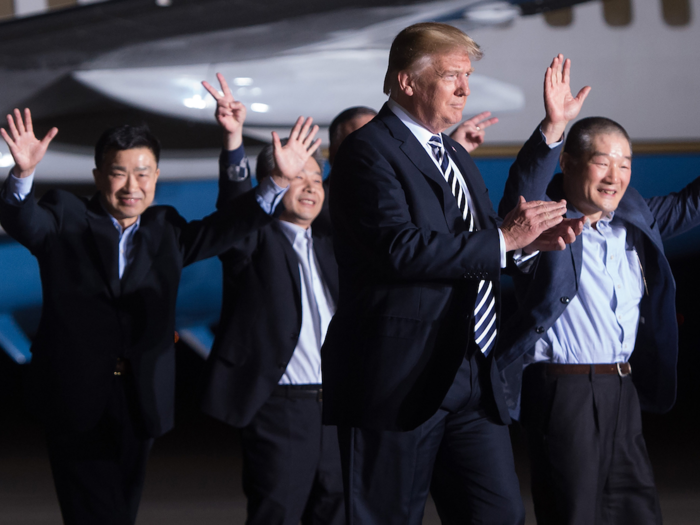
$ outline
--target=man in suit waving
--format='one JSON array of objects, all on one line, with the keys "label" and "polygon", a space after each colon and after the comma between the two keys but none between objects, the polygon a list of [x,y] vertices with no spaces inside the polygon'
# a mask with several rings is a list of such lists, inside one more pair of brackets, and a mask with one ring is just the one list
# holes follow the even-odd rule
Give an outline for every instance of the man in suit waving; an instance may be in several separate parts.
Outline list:
[{"label": "man in suit waving", "polygon": [[[391,97],[374,119],[347,138],[338,151],[331,176],[331,209],[340,282],[340,301],[323,348],[324,422],[338,425],[345,487],[347,516],[350,524],[420,524],[429,489],[444,523],[521,524],[525,519],[506,425],[509,420],[499,376],[493,361],[498,331],[499,279],[508,253],[534,243],[542,232],[561,223],[566,204],[562,202],[519,202],[503,221],[496,216],[477,168],[464,148],[441,132],[460,122],[469,89],[468,77],[481,52],[472,39],[451,25],[428,23],[406,27],[393,41],[383,90]],[[565,239],[554,235],[551,242],[538,248],[563,248]]]},{"label": "man in suit waving", "polygon": [[[337,267],[330,238],[318,235],[312,224],[319,214],[324,201],[324,191],[318,142],[313,140],[318,128],[301,117],[283,142],[277,137],[259,153],[256,173],[259,184],[275,173],[284,172],[292,181],[281,203],[284,208],[276,220],[238,242],[221,257],[224,277],[223,306],[217,335],[207,366],[203,411],[241,430],[241,443],[243,454],[243,488],[248,499],[246,524],[257,525],[340,524],[344,522],[343,497],[336,429],[323,426],[321,421],[322,389],[320,349],[338,298]],[[217,100],[217,119],[224,131],[225,148],[221,155],[218,208],[226,208],[240,194],[250,190],[251,182],[242,142],[231,138],[231,133],[245,117],[245,107],[234,99],[223,77],[219,75],[223,93],[219,93],[207,83],[203,84]]]},{"label": "man in suit waving", "polygon": [[37,257],[42,278],[43,306],[38,332],[33,342],[31,367],[42,417],[46,425],[51,466],[64,522],[68,524],[134,524],[144,480],[146,461],[153,439],[173,428],[175,381],[174,323],[177,292],[183,266],[224,252],[241,238],[272,221],[271,214],[289,182],[279,174],[212,215],[189,223],[170,206],[152,206],[158,175],[159,143],[146,127],[123,126],[106,131],[96,144],[94,177],[98,193],[86,200],[64,191],[50,191],[38,202],[33,193],[33,175],[57,131],[54,127],[41,142],[34,135],[29,109],[23,115],[17,110],[7,118],[10,132],[0,130],[16,162],[0,193],[0,221],[7,232]]}]

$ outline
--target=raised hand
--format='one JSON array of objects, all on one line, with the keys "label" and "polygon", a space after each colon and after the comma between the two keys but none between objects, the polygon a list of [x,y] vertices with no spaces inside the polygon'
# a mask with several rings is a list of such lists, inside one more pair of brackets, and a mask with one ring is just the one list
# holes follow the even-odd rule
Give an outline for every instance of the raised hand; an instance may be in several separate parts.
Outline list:
[{"label": "raised hand", "polygon": [[242,130],[246,115],[246,107],[239,101],[235,100],[223,75],[218,72],[216,75],[221,87],[221,93],[217,90],[206,81],[202,81],[202,85],[212,96],[216,100],[217,104],[215,115],[217,121],[224,131],[224,145],[227,150],[236,150],[242,143]]},{"label": "raised hand", "polygon": [[492,114],[488,111],[485,111],[463,122],[451,133],[450,137],[461,145],[470,153],[479,147],[483,143],[485,136],[485,128],[486,128],[498,122],[498,117],[488,118]]},{"label": "raised hand", "polygon": [[34,134],[30,110],[25,107],[23,120],[19,109],[14,109],[14,115],[7,114],[9,133],[4,129],[0,129],[0,134],[7,144],[15,162],[15,166],[12,171],[15,177],[22,178],[29,176],[34,172],[35,168],[44,156],[49,144],[59,131],[56,127],[52,128],[42,140],[37,139]]},{"label": "raised hand", "polygon": [[591,90],[590,86],[583,87],[575,97],[571,94],[570,81],[571,59],[564,60],[563,54],[559,54],[553,60],[545,75],[544,86],[544,100],[546,115],[541,128],[549,144],[560,140],[569,121],[577,117],[584,101]]},{"label": "raised hand", "polygon": [[530,246],[543,232],[561,223],[566,212],[566,204],[564,200],[556,202],[552,201],[533,201],[527,202],[521,195],[517,206],[506,215],[500,227],[506,246],[506,252]]},{"label": "raised hand", "polygon": [[300,116],[291,130],[287,143],[283,146],[277,133],[273,131],[272,134],[275,165],[272,175],[279,187],[286,187],[296,175],[300,173],[308,160],[321,144],[321,138],[313,140],[319,128],[315,125],[311,127],[313,120],[310,116],[305,121],[304,116]]}]

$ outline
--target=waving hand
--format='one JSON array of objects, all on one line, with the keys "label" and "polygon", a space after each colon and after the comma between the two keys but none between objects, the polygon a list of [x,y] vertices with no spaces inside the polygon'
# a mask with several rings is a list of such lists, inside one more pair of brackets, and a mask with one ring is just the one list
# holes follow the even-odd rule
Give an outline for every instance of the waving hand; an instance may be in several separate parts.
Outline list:
[{"label": "waving hand", "polygon": [[43,139],[39,140],[34,134],[30,110],[26,107],[23,119],[19,109],[14,109],[14,115],[6,115],[10,134],[4,129],[0,129],[0,134],[7,144],[15,162],[13,173],[17,178],[23,178],[31,175],[44,156],[49,144],[59,131],[56,127],[52,128]]},{"label": "waving hand", "polygon": [[542,124],[542,131],[550,144],[560,140],[569,121],[577,117],[584,101],[591,90],[590,86],[583,87],[575,97],[571,94],[570,81],[571,59],[564,60],[563,54],[559,54],[553,60],[545,75],[544,88],[544,99],[546,116]]}]

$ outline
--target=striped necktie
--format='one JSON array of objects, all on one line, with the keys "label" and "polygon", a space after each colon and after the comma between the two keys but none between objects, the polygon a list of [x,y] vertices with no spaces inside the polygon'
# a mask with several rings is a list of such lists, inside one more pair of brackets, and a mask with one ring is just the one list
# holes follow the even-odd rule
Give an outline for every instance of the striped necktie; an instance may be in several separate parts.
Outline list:
[{"label": "striped necktie", "polygon": [[[479,284],[474,313],[475,320],[474,333],[475,341],[485,356],[489,354],[497,335],[495,301],[495,295],[493,289],[493,282],[481,280]],[[428,142],[437,161],[444,177],[457,201],[458,207],[464,220],[468,225],[468,231],[478,230],[474,223],[474,218],[468,206],[467,198],[457,177],[454,167],[450,162],[442,142],[441,136],[433,135]]]}]

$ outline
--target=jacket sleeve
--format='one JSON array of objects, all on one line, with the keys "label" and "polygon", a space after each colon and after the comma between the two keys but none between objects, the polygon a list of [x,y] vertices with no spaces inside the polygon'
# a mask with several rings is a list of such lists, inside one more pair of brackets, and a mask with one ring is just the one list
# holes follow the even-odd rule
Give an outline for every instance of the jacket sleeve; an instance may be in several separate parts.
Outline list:
[{"label": "jacket sleeve", "polygon": [[252,188],[251,174],[247,156],[246,156],[242,144],[239,149],[232,152],[226,150],[222,150],[219,160],[219,179],[218,183],[219,191],[216,206],[217,209],[222,209],[226,204],[231,202]]},{"label": "jacket sleeve", "polygon": [[176,219],[176,227],[185,266],[200,260],[219,255],[233,249],[239,249],[247,250],[254,246],[251,241],[257,238],[257,234],[262,227],[272,222],[273,218],[262,210],[256,199],[255,189],[251,189],[225,205],[221,209],[202,219],[187,223],[183,218]]},{"label": "jacket sleeve", "polygon": [[663,240],[682,233],[700,224],[700,177],[698,177],[680,191],[666,196],[645,199],[653,215]]},{"label": "jacket sleeve", "polygon": [[526,143],[522,147],[510,169],[508,178],[506,183],[503,197],[499,205],[499,214],[502,218],[517,205],[519,197],[523,196],[527,201],[538,200],[550,200],[546,194],[547,187],[556,170],[558,160],[561,149],[561,145],[551,149],[546,143],[538,126]]},{"label": "jacket sleeve", "polygon": [[50,191],[43,197],[41,201],[37,202],[33,189],[22,202],[12,202],[12,199],[6,199],[7,180],[2,188],[0,196],[0,224],[11,237],[31,251],[36,257],[47,251],[49,242],[52,236],[60,230],[65,211],[65,200],[58,191]]}]

